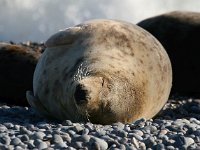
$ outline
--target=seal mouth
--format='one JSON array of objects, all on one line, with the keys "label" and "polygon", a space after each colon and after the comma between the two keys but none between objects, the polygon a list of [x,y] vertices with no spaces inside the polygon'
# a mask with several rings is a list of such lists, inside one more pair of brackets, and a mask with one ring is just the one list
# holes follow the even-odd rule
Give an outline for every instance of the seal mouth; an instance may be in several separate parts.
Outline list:
[{"label": "seal mouth", "polygon": [[74,98],[77,105],[83,105],[88,103],[88,92],[84,87],[84,86],[80,84],[79,83],[76,87],[74,95]]}]

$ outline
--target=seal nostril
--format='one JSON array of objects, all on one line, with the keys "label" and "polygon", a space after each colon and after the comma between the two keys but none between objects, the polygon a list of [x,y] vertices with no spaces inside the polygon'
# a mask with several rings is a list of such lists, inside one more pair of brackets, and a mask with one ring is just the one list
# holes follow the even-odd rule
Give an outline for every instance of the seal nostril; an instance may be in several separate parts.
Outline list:
[{"label": "seal nostril", "polygon": [[81,86],[80,84],[76,86],[76,91],[75,89],[74,97],[77,104],[80,105],[86,103],[87,103],[87,90],[84,89],[83,86]]}]

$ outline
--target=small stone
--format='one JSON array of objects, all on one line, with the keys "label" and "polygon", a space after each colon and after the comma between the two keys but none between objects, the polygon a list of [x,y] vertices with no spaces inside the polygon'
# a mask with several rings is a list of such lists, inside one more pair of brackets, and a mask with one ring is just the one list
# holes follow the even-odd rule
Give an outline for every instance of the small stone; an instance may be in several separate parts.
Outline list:
[{"label": "small stone", "polygon": [[33,149],[35,146],[33,143],[35,142],[32,140],[30,140],[27,142],[26,143],[29,149]]},{"label": "small stone", "polygon": [[188,137],[184,137],[184,145],[187,147],[195,142],[194,141],[192,138]]},{"label": "small stone", "polygon": [[140,136],[143,136],[143,132],[140,130],[133,130],[133,134],[134,133]]},{"label": "small stone", "polygon": [[44,139],[45,133],[38,131],[40,132],[35,132],[32,137],[34,138],[32,139],[41,139],[42,141],[43,137]]},{"label": "small stone", "polygon": [[115,123],[112,124],[113,128],[115,128],[119,130],[123,130],[125,126],[123,123],[119,122]]},{"label": "small stone", "polygon": [[91,137],[89,142],[90,142],[91,145],[93,145],[93,144],[97,146],[98,147],[99,146],[101,150],[105,150],[109,147],[108,146],[107,142],[99,138],[95,137]]},{"label": "small stone", "polygon": [[76,138],[77,141],[88,142],[90,141],[90,136],[88,135],[81,135],[80,137]]},{"label": "small stone", "polygon": [[132,142],[134,146],[138,149],[139,148],[139,144],[135,137],[132,137],[131,142],[131,144]]},{"label": "small stone", "polygon": [[6,126],[2,125],[0,125],[0,133],[6,132],[7,130]]},{"label": "small stone", "polygon": [[153,133],[157,131],[157,130],[156,126],[150,125],[152,126],[145,126],[144,129],[148,134],[149,132],[150,130],[150,133]]},{"label": "small stone", "polygon": [[137,140],[142,141],[143,139],[141,136],[134,133],[132,133],[132,136],[136,138]]},{"label": "small stone", "polygon": [[72,126],[73,125],[71,121],[70,120],[66,120],[62,122],[62,125],[65,126]]},{"label": "small stone", "polygon": [[25,128],[21,128],[20,126],[20,133],[23,134],[32,135],[33,133]]},{"label": "small stone", "polygon": [[7,129],[11,129],[15,126],[11,123],[4,123],[4,125]]},{"label": "small stone", "polygon": [[159,134],[160,134],[164,135],[168,133],[168,130],[164,129],[160,130]]},{"label": "small stone", "polygon": [[16,146],[15,149],[16,150],[25,150],[20,146]]},{"label": "small stone", "polygon": [[160,143],[156,145],[156,149],[160,150],[164,150],[165,148],[164,144]]},{"label": "small stone", "polygon": [[76,132],[72,130],[68,130],[68,133],[72,136],[76,134]]},{"label": "small stone", "polygon": [[190,122],[193,123],[200,125],[200,121],[195,118],[190,118]]},{"label": "small stone", "polygon": [[79,125],[77,125],[74,127],[74,131],[78,133],[81,133],[79,132],[83,133],[81,132],[84,128]]},{"label": "small stone", "polygon": [[63,142],[61,143],[56,143],[54,148],[56,149],[59,148],[59,149],[62,148],[62,149],[67,147],[67,145]]},{"label": "small stone", "polygon": [[69,146],[65,149],[68,150],[76,150],[76,149],[70,146]]},{"label": "small stone", "polygon": [[63,134],[65,135],[61,135],[61,136],[63,140],[64,141],[68,143],[71,143],[71,136],[70,138],[69,134]]},{"label": "small stone", "polygon": [[7,136],[0,137],[0,143],[4,144],[5,145],[9,145],[11,141],[10,137],[6,135]]},{"label": "small stone", "polygon": [[144,141],[147,147],[148,148],[152,148],[154,144],[155,145],[156,144],[155,139],[154,137],[150,137]]},{"label": "small stone", "polygon": [[17,145],[21,143],[21,140],[19,138],[15,137],[15,138],[11,140],[10,144],[13,145]]},{"label": "small stone", "polygon": [[61,136],[57,134],[54,134],[52,138],[52,142],[55,143],[63,143],[63,140]]},{"label": "small stone", "polygon": [[79,149],[83,148],[83,142],[79,141],[75,142],[73,144],[75,148]]},{"label": "small stone", "polygon": [[141,142],[139,142],[139,145],[140,149],[145,150],[146,148],[146,147],[145,143]]},{"label": "small stone", "polygon": [[47,142],[41,142],[43,141],[39,142],[39,144],[37,146],[38,149],[44,149],[48,147],[46,143]]},{"label": "small stone", "polygon": [[[99,150],[101,150],[101,148],[99,144],[100,143],[94,142],[90,144],[90,149]],[[103,148],[102,150],[104,150]],[[105,148],[105,150],[106,150],[106,149]]]},{"label": "small stone", "polygon": [[29,139],[28,135],[24,134],[25,135],[22,135],[20,139],[21,139],[22,142],[29,141]]},{"label": "small stone", "polygon": [[35,139],[34,138],[33,143],[35,146],[36,147],[38,147],[39,146],[41,142],[44,142],[40,139]]},{"label": "small stone", "polygon": [[170,146],[166,146],[166,149],[169,150],[175,150],[174,146],[168,145]]},{"label": "small stone", "polygon": [[83,128],[82,135],[87,135],[89,133],[89,129],[85,128],[84,130]]},{"label": "small stone", "polygon": [[198,136],[199,138],[200,136],[200,129],[199,129],[195,131],[194,130],[194,135]]},{"label": "small stone", "polygon": [[126,150],[126,146],[124,144],[120,144],[119,149],[120,150]]}]

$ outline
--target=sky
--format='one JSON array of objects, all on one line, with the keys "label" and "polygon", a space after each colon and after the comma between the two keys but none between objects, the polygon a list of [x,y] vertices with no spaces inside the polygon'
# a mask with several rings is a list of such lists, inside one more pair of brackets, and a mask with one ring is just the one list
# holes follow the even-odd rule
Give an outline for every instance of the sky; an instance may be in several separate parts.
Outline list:
[{"label": "sky", "polygon": [[44,42],[53,34],[57,32],[62,29],[72,26],[76,25],[87,20],[96,19],[114,19],[127,21],[135,24],[147,18],[172,11],[176,10],[180,10],[193,11],[200,12],[200,0],[0,0],[0,41],[12,41],[17,43],[22,42],[30,41],[37,42]]}]

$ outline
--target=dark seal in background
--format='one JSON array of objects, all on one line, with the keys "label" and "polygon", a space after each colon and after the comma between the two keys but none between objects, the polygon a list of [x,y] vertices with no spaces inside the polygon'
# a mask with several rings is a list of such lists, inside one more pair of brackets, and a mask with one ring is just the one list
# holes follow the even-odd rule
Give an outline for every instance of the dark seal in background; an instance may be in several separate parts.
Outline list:
[{"label": "dark seal in background", "polygon": [[0,42],[0,103],[4,103],[12,105],[27,106],[28,106],[28,101],[27,103],[25,92],[26,94],[26,90],[32,88],[32,85],[33,75],[38,59],[41,54],[41,49],[35,48],[34,49],[33,44],[30,43],[25,46],[17,44],[13,44]]},{"label": "dark seal in background", "polygon": [[195,12],[177,11],[172,12],[168,13],[162,15],[147,19],[138,23],[139,26],[145,29],[155,36],[162,44],[165,48],[170,58],[172,64],[173,74],[173,83],[172,90],[171,94],[177,93],[187,95],[196,96],[200,97],[200,13]]}]

